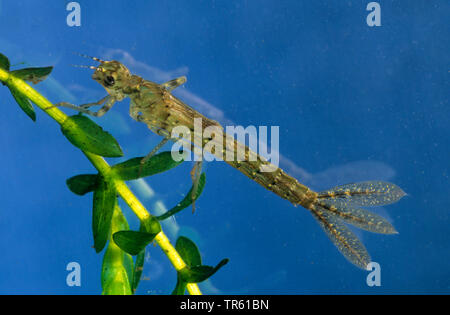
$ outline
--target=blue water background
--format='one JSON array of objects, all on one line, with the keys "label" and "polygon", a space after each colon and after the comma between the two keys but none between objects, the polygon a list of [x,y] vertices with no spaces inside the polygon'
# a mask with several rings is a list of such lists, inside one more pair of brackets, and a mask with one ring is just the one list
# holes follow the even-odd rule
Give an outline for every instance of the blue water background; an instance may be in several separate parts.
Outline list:
[{"label": "blue water background", "polygon": [[[51,78],[35,87],[53,102],[68,101],[79,104],[97,100],[105,95],[104,89],[90,79],[91,70],[75,68],[70,64],[96,64],[72,53],[76,52],[121,60],[135,73],[160,82],[185,74],[189,82],[175,93],[192,106],[224,124],[280,126],[281,167],[314,189],[324,189],[348,182],[376,179],[388,180],[401,186],[408,194],[403,200],[377,211],[392,221],[400,235],[387,236],[357,231],[374,259],[382,268],[382,287],[366,286],[367,272],[357,269],[338,252],[309,213],[267,191],[224,163],[214,162],[206,165],[207,185],[193,216],[189,208],[162,226],[173,242],[177,235],[186,235],[198,243],[205,263],[213,265],[226,256],[231,262],[200,288],[206,293],[266,294],[339,293],[450,293],[449,177],[450,133],[449,88],[449,1],[381,1],[382,27],[367,27],[367,1],[81,1],[82,27],[66,26],[66,1],[0,1],[0,49],[17,67],[54,65]],[[88,160],[64,138],[55,122],[38,110],[35,124],[16,106],[7,88],[0,88],[1,202],[0,219],[0,293],[97,294],[101,292],[100,275],[102,255],[95,254],[91,230],[92,195],[77,197],[66,188],[65,180],[73,175],[95,172]],[[151,212],[176,204],[191,185],[189,172],[193,164],[186,163],[178,168],[140,183],[129,184]],[[146,154],[161,139],[128,116],[127,100],[116,105],[110,113],[97,121],[118,139],[127,158]],[[138,294],[170,293],[176,282],[175,271],[158,246],[150,248]],[[82,270],[82,287],[67,287],[66,282],[66,265],[73,261],[80,263]],[[138,222],[132,213],[123,206],[132,227],[137,228]]]}]

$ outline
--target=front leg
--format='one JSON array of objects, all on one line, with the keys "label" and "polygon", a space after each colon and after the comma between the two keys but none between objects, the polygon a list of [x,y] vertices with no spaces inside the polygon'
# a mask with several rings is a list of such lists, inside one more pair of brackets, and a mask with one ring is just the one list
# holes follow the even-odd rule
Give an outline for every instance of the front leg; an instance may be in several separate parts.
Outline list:
[{"label": "front leg", "polygon": [[59,107],[65,107],[73,109],[84,108],[82,109],[87,109],[93,106],[95,106],[102,105],[110,96],[108,95],[96,102],[91,103],[83,104],[79,106],[74,105],[70,103],[65,102],[61,102],[56,104],[55,105],[48,108]]},{"label": "front leg", "polygon": [[105,96],[105,97],[98,101],[93,103],[89,103],[80,105],[80,107],[87,109],[93,106],[96,106],[101,105],[106,101],[107,101],[110,96],[108,95]]},{"label": "front leg", "polygon": [[[62,102],[54,105],[56,106],[54,107],[59,107],[57,106],[73,109],[91,116],[98,117],[100,117],[104,115],[108,110],[112,108],[112,107],[116,101],[115,98],[114,98],[109,95],[98,101],[98,102],[85,104],[78,106],[66,102]],[[103,104],[104,102],[105,104],[101,109],[96,112],[91,111],[86,108],[90,108],[89,107]]]}]

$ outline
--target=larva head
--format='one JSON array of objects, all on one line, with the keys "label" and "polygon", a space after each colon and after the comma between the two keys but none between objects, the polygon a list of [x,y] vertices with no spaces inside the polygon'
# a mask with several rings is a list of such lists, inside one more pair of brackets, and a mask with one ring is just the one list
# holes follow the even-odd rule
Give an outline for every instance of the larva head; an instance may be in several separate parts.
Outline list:
[{"label": "larva head", "polygon": [[117,61],[104,61],[97,59],[101,64],[96,68],[94,74],[93,72],[92,78],[103,86],[111,96],[115,97],[118,100],[122,100],[125,96],[124,91],[128,86],[130,81],[131,75],[130,71],[122,64]]}]

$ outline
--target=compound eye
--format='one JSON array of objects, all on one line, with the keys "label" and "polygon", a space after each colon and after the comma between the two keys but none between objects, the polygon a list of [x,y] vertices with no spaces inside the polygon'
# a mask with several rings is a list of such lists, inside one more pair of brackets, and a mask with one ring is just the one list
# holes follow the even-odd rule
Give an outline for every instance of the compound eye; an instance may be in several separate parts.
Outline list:
[{"label": "compound eye", "polygon": [[115,84],[115,80],[114,77],[110,76],[107,76],[104,81],[105,85],[109,87],[113,86]]}]

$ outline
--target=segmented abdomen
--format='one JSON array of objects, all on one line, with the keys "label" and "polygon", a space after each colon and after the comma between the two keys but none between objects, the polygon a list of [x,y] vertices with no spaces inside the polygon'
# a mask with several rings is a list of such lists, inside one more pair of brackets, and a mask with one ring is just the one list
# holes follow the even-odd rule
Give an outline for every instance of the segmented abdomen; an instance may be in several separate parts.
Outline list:
[{"label": "segmented abdomen", "polygon": [[[294,178],[290,176],[280,168],[270,163],[264,158],[251,150],[245,145],[239,142],[229,135],[223,133],[222,148],[222,152],[210,152],[247,176],[254,181],[295,205],[300,205],[306,208],[310,208],[311,204],[315,202],[317,194],[304,185],[300,183]],[[211,141],[213,144],[213,139],[203,139],[210,144],[206,145],[211,147]],[[243,152],[239,159],[238,152]],[[205,150],[205,145],[202,146]],[[272,171],[267,171],[268,168]]]}]

